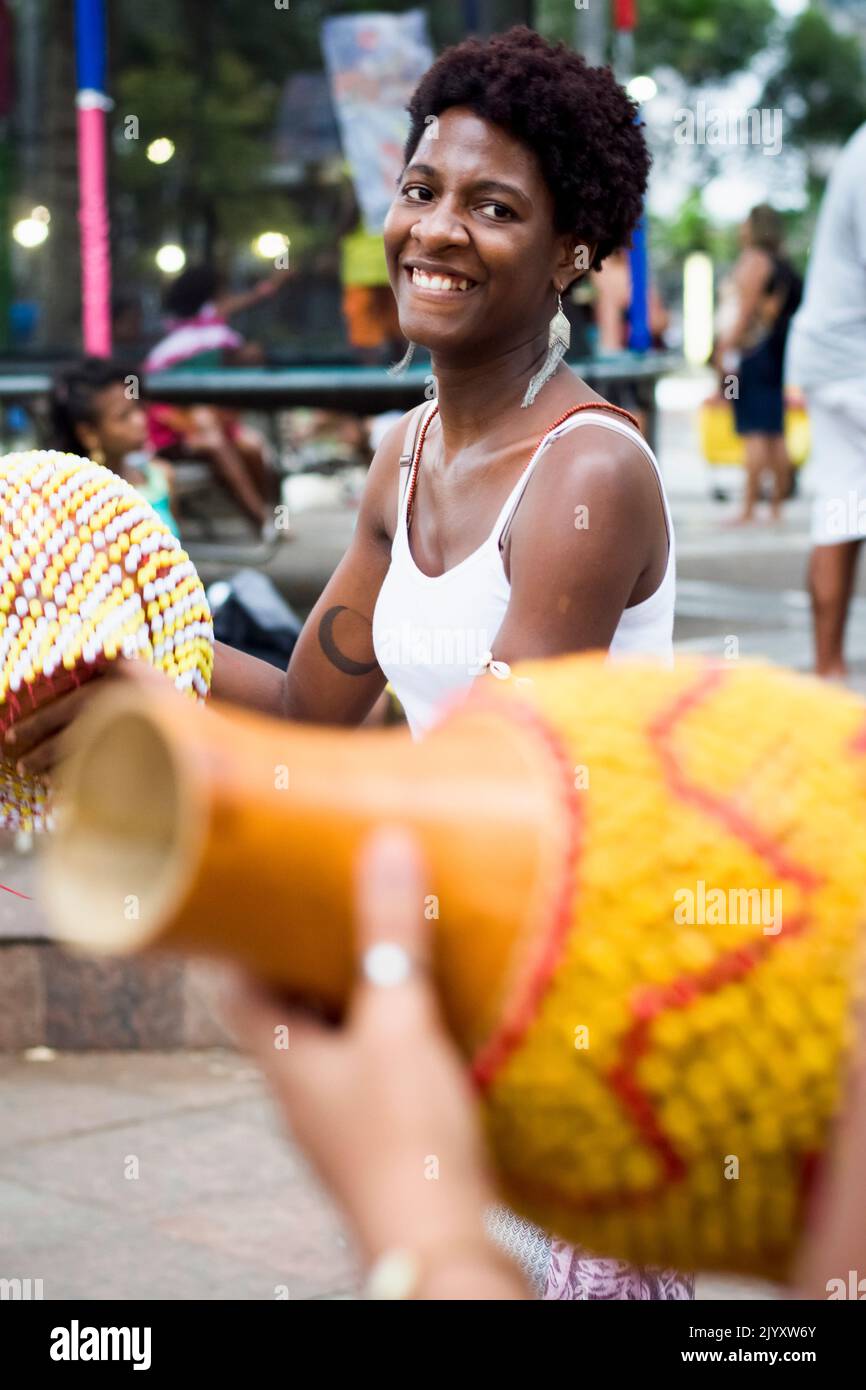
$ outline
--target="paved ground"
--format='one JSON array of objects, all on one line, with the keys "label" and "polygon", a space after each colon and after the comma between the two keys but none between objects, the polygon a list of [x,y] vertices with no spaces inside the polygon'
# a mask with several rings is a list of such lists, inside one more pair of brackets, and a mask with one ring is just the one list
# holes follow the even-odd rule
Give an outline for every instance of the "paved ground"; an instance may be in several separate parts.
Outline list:
[{"label": "paved ground", "polygon": [[353,1261],[335,1215],[296,1154],[278,1133],[256,1072],[230,1052],[122,1053],[0,1058],[0,1278],[42,1279],[45,1299],[254,1299],[339,1297],[354,1288]]},{"label": "paved ground", "polygon": [[[46,1298],[273,1298],[278,1287],[292,1298],[341,1297],[355,1288],[351,1255],[333,1212],[291,1147],[277,1133],[257,1077],[248,1065],[227,1052],[0,1058],[0,1278],[42,1278]],[[699,457],[690,404],[700,396],[699,385],[667,383],[659,450],[677,526],[680,575],[677,638],[681,650],[724,654],[735,636],[741,655],[761,654],[805,671],[810,661],[808,609],[802,586],[807,552],[807,500],[794,501],[782,526],[732,530],[722,524],[733,508],[710,501],[708,471]],[[307,606],[344,549],[356,513],[340,496],[340,484],[303,479],[291,491],[295,532],[268,564],[269,573],[301,610]],[[0,935],[24,937],[39,932],[38,906],[0,896]],[[855,684],[866,689],[866,597],[858,598],[852,618],[851,641]],[[0,848],[0,881],[32,892],[32,860]],[[701,1280],[700,1297],[767,1297],[773,1293],[760,1286]],[[205,580],[217,578],[222,567],[201,563]]]},{"label": "paved ground", "polygon": [[[352,1252],[335,1212],[293,1148],[279,1132],[256,1071],[230,1052],[211,1052],[42,1055],[0,1058],[0,1279],[42,1279],[44,1299],[313,1299],[352,1296],[358,1283]],[[697,1291],[700,1298],[762,1298],[775,1296],[767,1286],[703,1278]]]}]

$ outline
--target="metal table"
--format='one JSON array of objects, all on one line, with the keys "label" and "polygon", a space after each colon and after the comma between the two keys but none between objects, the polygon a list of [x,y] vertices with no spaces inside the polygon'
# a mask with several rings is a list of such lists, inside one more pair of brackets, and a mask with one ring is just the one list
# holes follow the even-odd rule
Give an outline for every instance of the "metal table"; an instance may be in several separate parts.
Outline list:
[{"label": "metal table", "polygon": [[[373,414],[391,409],[405,411],[435,391],[430,365],[413,365],[402,378],[392,378],[384,368],[348,365],[316,366],[269,366],[207,370],[180,370],[146,375],[142,383],[150,398],[177,403],[210,403],[270,413],[299,407],[313,407],[358,414]],[[632,387],[640,409],[647,415],[647,438],[654,448],[656,421],[654,390],[657,379],[680,366],[678,354],[653,352],[639,355],[626,352],[609,357],[569,361],[569,365],[602,395],[626,383]],[[26,405],[45,400],[51,390],[50,370],[5,370],[0,363],[0,402]]]},{"label": "metal table", "polygon": [[[272,435],[281,454],[276,428],[279,414],[297,407],[313,408],[369,416],[388,410],[404,411],[435,394],[435,383],[429,362],[420,362],[398,378],[390,376],[385,368],[337,364],[316,366],[272,366],[177,371],[144,375],[141,393],[152,399],[180,404],[214,404],[272,416]],[[568,361],[570,366],[601,395],[615,397],[624,385],[629,388],[627,404],[643,412],[648,443],[655,449],[657,416],[654,387],[659,378],[682,365],[677,354],[654,352],[640,355],[625,352],[610,357]],[[41,441],[48,442],[48,402],[55,364],[19,369],[0,365],[0,424],[4,407],[17,404],[32,412]],[[186,545],[197,562],[208,559],[238,564],[257,564],[267,559],[276,543],[245,544],[225,539],[195,540],[191,535]],[[222,528],[211,522],[210,529],[216,536]],[[186,469],[188,482],[196,466]],[[187,500],[192,506],[194,487]]]}]

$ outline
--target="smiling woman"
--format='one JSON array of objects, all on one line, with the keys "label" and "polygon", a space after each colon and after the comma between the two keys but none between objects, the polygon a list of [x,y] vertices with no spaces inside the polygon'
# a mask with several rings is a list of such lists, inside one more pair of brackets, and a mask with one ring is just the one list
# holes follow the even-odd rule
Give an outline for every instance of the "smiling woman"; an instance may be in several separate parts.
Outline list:
[{"label": "smiling woman", "polygon": [[[672,526],[655,459],[628,415],[611,407],[561,364],[570,338],[561,298],[573,282],[627,242],[641,212],[650,161],[634,105],[607,70],[588,68],[582,58],[524,28],[483,43],[473,40],[445,53],[427,74],[412,97],[405,167],[385,227],[386,252],[403,335],[430,350],[439,397],[410,423],[401,460],[408,473],[400,492],[390,557],[373,615],[373,649],[418,735],[431,725],[443,701],[513,659],[594,648],[671,659],[675,574]],[[692,1283],[669,1272],[637,1270],[587,1257],[499,1209],[492,1229],[524,1266],[542,1296],[556,1299],[689,1298]],[[449,659],[418,664],[395,652],[394,633],[408,633],[411,652],[434,630],[460,627],[489,633],[490,651],[473,665]]]},{"label": "smiling woman", "polygon": [[[405,149],[407,164],[385,230],[392,281],[399,300],[402,283],[418,269],[432,277],[447,275],[467,281],[472,289],[497,291],[496,300],[482,294],[473,313],[484,316],[485,337],[493,341],[499,328],[526,327],[536,320],[555,271],[566,284],[578,278],[576,270],[598,269],[609,254],[626,243],[641,214],[650,161],[634,105],[607,69],[594,69],[561,45],[553,47],[529,29],[517,29],[487,42],[469,41],[445,53],[423,78],[410,102],[410,130]],[[455,256],[425,258],[421,246],[400,248],[420,211],[425,204],[425,227],[437,208],[439,219],[453,222],[458,211],[469,224],[453,244]],[[420,335],[432,324],[401,303],[401,326]],[[511,269],[520,283],[500,284],[499,271]],[[508,265],[485,265],[488,248],[498,263],[507,252]],[[475,335],[467,325],[462,345],[468,353]],[[576,267],[574,252],[580,244],[585,254]],[[507,302],[501,302],[500,290],[510,291]]]},{"label": "smiling woman", "polygon": [[[522,28],[485,42],[470,41],[446,52],[423,78],[411,101],[405,166],[385,226],[385,247],[403,334],[431,351],[439,397],[408,422],[396,522],[386,514],[381,526],[392,547],[373,616],[373,647],[417,734],[429,725],[440,702],[497,661],[594,648],[670,659],[674,584],[673,534],[654,458],[627,413],[615,410],[561,364],[569,335],[560,295],[627,240],[640,215],[650,161],[634,105],[608,70],[588,68],[581,57]],[[489,662],[420,665],[393,660],[393,633],[425,633],[461,625],[490,634]]]}]

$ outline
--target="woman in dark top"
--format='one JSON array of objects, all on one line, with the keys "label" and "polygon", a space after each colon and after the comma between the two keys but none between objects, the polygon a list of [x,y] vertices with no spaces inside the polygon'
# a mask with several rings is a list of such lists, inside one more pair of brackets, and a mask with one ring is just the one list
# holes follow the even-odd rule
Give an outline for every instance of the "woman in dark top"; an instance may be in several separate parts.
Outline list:
[{"label": "woman in dark top", "polygon": [[738,307],[733,322],[717,343],[716,363],[735,382],[734,405],[736,431],[745,441],[746,490],[740,522],[751,522],[765,475],[773,477],[772,516],[777,520],[789,488],[790,466],[784,439],[783,370],[785,344],[790,321],[800,302],[802,285],[799,277],[782,252],[782,219],[768,204],[754,207],[740,229],[742,251],[732,274]]}]

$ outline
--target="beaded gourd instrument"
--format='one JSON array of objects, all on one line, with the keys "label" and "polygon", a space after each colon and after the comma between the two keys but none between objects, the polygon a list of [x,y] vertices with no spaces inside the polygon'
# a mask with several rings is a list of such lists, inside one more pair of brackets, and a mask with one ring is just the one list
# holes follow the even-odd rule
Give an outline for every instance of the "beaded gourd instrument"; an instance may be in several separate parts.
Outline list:
[{"label": "beaded gourd instrument", "polygon": [[[415,745],[402,732],[350,732],[281,723],[228,709],[190,710],[170,692],[119,690],[99,696],[77,727],[78,748],[66,763],[64,820],[50,846],[45,900],[60,936],[87,948],[114,952],[156,947],[234,957],[267,978],[340,1010],[354,986],[353,872],[359,843],[373,825],[398,821],[413,828],[427,864],[423,909],[434,931],[436,976],[449,1025],[473,1068],[504,1195],[520,1213],[596,1252],[679,1269],[717,1268],[780,1276],[790,1271],[814,1178],[842,1100],[862,962],[866,873],[866,705],[847,691],[757,664],[681,660],[673,670],[580,657],[517,666],[509,679],[486,678]],[[128,923],[118,906],[130,890],[142,894],[141,919]]]},{"label": "beaded gourd instrument", "polygon": [[[208,693],[213,659],[212,625],[206,597],[193,565],[179,543],[132,486],[109,470],[81,457],[50,451],[28,451],[0,457],[0,739],[12,723],[54,695],[80,683],[120,654],[141,657],[154,665],[194,698],[204,699]],[[41,831],[50,821],[44,782],[18,774],[9,756],[0,762],[0,829]]]}]

